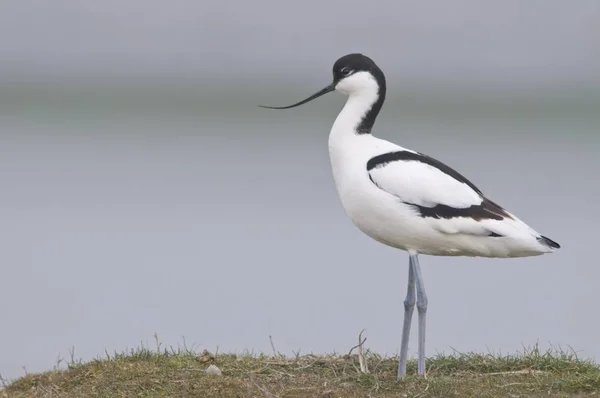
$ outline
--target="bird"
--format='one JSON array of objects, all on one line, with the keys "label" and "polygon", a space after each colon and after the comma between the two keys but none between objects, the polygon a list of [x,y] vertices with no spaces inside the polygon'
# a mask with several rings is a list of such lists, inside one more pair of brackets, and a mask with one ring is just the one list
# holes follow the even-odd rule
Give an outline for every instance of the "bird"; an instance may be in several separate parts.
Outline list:
[{"label": "bird", "polygon": [[417,375],[426,377],[425,355],[427,298],[418,255],[441,256],[460,256],[494,258],[511,258],[535,256],[554,252],[561,247],[558,243],[540,234],[512,213],[490,199],[473,183],[454,169],[430,156],[374,136],[373,127],[385,101],[387,87],[384,73],[371,58],[361,53],[350,53],[339,58],[332,64],[333,81],[323,89],[303,100],[288,106],[258,106],[270,109],[290,109],[307,103],[334,90],[346,96],[346,102],[334,122],[329,133],[328,146],[332,173],[338,195],[345,212],[359,230],[379,243],[407,252],[409,260],[407,284],[397,378],[400,382],[405,377],[410,329],[415,305],[418,313],[418,350]]}]

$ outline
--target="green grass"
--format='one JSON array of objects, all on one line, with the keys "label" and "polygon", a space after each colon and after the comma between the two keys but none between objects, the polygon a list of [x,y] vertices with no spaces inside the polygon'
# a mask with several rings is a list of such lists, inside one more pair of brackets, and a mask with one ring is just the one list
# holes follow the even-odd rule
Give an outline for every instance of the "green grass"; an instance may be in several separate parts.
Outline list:
[{"label": "green grass", "polygon": [[[8,384],[0,393],[0,397],[262,397],[270,398],[283,397],[470,397],[529,397],[596,396],[600,394],[600,367],[591,361],[579,359],[575,354],[561,351],[542,352],[536,347],[520,354],[505,356],[489,354],[464,354],[440,355],[427,359],[428,378],[416,377],[416,361],[409,362],[407,377],[400,383],[396,381],[397,363],[396,358],[386,358],[370,352],[366,354],[369,374],[360,373],[358,355],[332,355],[324,356],[306,355],[289,358],[278,355],[245,355],[198,353],[187,350],[164,350],[159,347],[156,351],[142,348],[85,363],[72,361],[66,370],[55,370],[40,374],[29,374]],[[211,363],[222,369],[222,376],[208,375],[204,371]]]}]

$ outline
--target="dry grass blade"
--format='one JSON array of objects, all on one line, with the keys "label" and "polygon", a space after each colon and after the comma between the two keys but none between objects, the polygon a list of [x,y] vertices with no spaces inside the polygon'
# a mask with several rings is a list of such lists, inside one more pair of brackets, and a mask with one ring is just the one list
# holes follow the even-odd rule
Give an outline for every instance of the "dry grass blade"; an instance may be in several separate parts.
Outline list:
[{"label": "dry grass blade", "polygon": [[258,389],[268,398],[278,398],[280,397],[272,393],[265,388],[261,386],[253,380],[252,379],[252,384]]},{"label": "dry grass blade", "polygon": [[274,342],[272,337],[273,336],[269,335],[270,344],[273,352],[273,357],[277,357],[281,356],[277,351],[275,348]]},{"label": "dry grass blade", "polygon": [[369,373],[367,360],[366,359],[364,351],[363,345],[366,340],[366,337],[363,341],[362,336],[363,331],[364,333],[364,328],[359,334],[358,339],[359,342],[358,347],[359,355],[358,353],[360,368],[361,372],[366,374]]},{"label": "dry grass blade", "polygon": [[498,372],[487,373],[485,374],[489,376],[504,375],[539,375],[546,374],[549,372],[533,369],[521,369],[523,370]]}]

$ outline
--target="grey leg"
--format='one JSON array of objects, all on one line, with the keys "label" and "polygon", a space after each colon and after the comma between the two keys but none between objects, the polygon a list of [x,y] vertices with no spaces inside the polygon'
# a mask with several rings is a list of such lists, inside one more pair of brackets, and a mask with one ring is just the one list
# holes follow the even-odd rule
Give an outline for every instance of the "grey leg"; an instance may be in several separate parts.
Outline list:
[{"label": "grey leg", "polygon": [[416,280],[417,305],[418,317],[418,374],[421,376],[425,376],[426,372],[425,361],[425,349],[426,327],[426,314],[428,302],[417,253],[413,256],[411,256],[413,266]]},{"label": "grey leg", "polygon": [[402,379],[406,374],[406,366],[408,346],[411,324],[415,303],[415,276],[412,255],[409,259],[409,265],[407,294],[404,303],[405,312],[404,313],[404,318],[401,345],[398,374],[398,380]]}]

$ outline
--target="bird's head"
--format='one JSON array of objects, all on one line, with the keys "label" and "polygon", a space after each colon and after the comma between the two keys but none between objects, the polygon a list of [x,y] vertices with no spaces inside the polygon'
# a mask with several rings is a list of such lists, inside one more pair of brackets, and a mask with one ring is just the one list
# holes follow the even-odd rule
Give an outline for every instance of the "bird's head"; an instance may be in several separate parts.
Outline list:
[{"label": "bird's head", "polygon": [[352,53],[339,58],[334,64],[332,69],[333,77],[332,83],[316,93],[305,99],[292,105],[280,107],[262,106],[263,108],[276,109],[288,109],[302,105],[335,90],[348,96],[359,95],[365,93],[373,93],[377,95],[385,92],[385,78],[383,73],[373,60],[366,56],[359,53]]}]

